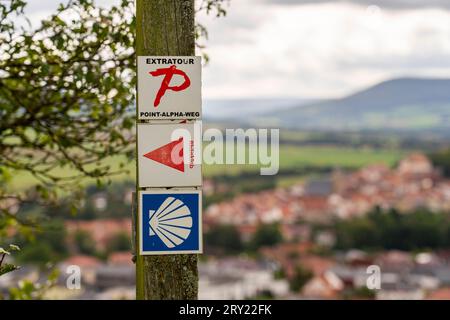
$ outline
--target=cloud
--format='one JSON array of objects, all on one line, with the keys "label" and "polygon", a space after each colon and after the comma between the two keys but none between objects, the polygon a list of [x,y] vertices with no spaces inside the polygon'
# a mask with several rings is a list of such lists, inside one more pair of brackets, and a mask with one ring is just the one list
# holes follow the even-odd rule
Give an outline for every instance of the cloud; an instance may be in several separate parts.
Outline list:
[{"label": "cloud", "polygon": [[[392,77],[411,76],[450,77],[450,64],[446,58],[450,55],[450,11],[439,9],[398,11],[384,10],[368,10],[364,7],[347,4],[326,3],[320,6],[313,5],[297,6],[276,6],[258,5],[257,0],[251,0],[244,2],[232,2],[225,19],[202,18],[210,31],[207,50],[211,58],[210,65],[204,69],[204,93],[207,98],[256,97],[298,97],[305,98],[342,96]],[[252,12],[252,22],[244,26],[235,25],[235,21],[246,19],[245,12]]]},{"label": "cloud", "polygon": [[[30,0],[32,1],[28,1],[26,7],[28,11],[33,12],[53,12],[58,6],[61,3],[65,4],[68,3],[68,0],[40,0],[38,1],[34,0]],[[119,0],[97,0],[94,2],[98,5],[103,6],[108,6],[119,3]]]},{"label": "cloud", "polygon": [[[298,0],[232,0],[227,8],[228,14],[224,19],[201,14],[196,18],[208,28],[209,40],[205,42],[211,62],[203,71],[203,93],[205,98],[280,97],[320,98],[345,95],[386,79],[403,76],[450,77],[450,23],[450,4],[450,0]],[[27,11],[36,23],[53,12],[59,1],[49,0],[32,1]],[[368,5],[378,5],[382,10],[367,10]],[[108,4],[113,0],[101,0],[101,4]],[[387,10],[383,9],[418,9],[414,10]]]},{"label": "cloud", "polygon": [[264,2],[269,3],[280,5],[300,5],[309,4],[332,3],[349,3],[366,6],[375,5],[385,9],[412,9],[435,8],[450,9],[450,1],[446,0],[264,0]]}]

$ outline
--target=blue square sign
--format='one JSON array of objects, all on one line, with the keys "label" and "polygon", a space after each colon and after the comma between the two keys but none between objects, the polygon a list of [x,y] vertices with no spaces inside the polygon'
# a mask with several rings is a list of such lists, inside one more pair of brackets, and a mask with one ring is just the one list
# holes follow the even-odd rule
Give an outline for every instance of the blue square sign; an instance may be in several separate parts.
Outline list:
[{"label": "blue square sign", "polygon": [[202,202],[201,195],[201,191],[197,190],[187,191],[183,190],[175,191],[164,190],[164,191],[141,191],[139,204],[140,214],[140,254],[145,255],[172,254],[195,253],[202,253],[201,217],[201,208]]}]

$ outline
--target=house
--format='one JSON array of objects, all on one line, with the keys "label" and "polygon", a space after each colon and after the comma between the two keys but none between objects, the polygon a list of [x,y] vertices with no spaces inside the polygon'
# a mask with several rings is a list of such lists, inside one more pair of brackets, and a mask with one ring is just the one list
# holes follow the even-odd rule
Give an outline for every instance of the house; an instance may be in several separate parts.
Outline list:
[{"label": "house", "polygon": [[427,175],[432,173],[434,169],[432,164],[430,160],[424,155],[419,153],[414,153],[400,161],[397,171],[401,174],[406,175],[404,174],[415,175]]},{"label": "house", "polygon": [[450,287],[444,287],[431,292],[431,293],[427,294],[429,295],[425,298],[428,300],[450,300]]},{"label": "house", "polygon": [[132,258],[133,258],[132,253],[127,251],[128,252],[115,252],[109,255],[108,260],[108,264],[113,265],[134,265]]},{"label": "house", "polygon": [[380,266],[381,270],[384,272],[402,272],[404,273],[410,270],[414,267],[414,260],[411,254],[407,252],[404,252],[396,250],[392,250],[390,251],[384,252],[378,256],[375,260],[375,264]]},{"label": "house", "polygon": [[69,220],[65,222],[65,226],[69,237],[69,241],[72,239],[73,242],[73,235],[78,231],[85,231],[91,235],[96,246],[96,249],[100,250],[104,250],[107,246],[108,243],[116,234],[127,233],[130,237],[132,228],[131,223],[131,219],[98,219],[90,221],[82,220]]},{"label": "house", "polygon": [[313,278],[306,283],[302,290],[302,296],[306,298],[313,299],[338,299],[340,293],[344,288],[344,284],[340,278],[332,271],[327,271],[319,275],[314,276]]},{"label": "house", "polygon": [[285,297],[289,292],[289,287],[287,281],[280,279],[274,279],[273,270],[268,264],[245,258],[226,258],[217,260],[210,259],[206,262],[199,263],[199,299],[227,299],[240,300],[255,297],[263,293],[268,292],[277,297]]}]

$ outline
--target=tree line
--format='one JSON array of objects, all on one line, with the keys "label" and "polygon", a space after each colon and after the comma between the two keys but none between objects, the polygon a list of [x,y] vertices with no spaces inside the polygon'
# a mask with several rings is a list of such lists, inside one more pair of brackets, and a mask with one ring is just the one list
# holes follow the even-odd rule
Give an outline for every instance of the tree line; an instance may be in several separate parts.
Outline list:
[{"label": "tree line", "polygon": [[433,213],[426,209],[419,209],[413,212],[407,213],[401,213],[394,209],[386,211],[376,208],[367,215],[350,219],[337,221],[332,228],[336,235],[336,249],[349,249],[354,248],[372,250],[388,250],[395,249],[409,251],[428,249],[448,248],[450,245],[450,213]]}]

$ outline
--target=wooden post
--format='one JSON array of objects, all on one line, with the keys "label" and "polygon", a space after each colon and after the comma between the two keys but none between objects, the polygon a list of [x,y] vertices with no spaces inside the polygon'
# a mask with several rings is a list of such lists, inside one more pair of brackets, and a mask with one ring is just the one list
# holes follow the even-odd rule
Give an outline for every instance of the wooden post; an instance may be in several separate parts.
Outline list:
[{"label": "wooden post", "polygon": [[[136,0],[136,21],[137,25],[136,50],[136,55],[170,56],[191,56],[195,54],[194,15],[195,17],[194,0]],[[136,298],[140,300],[161,299],[197,299],[198,289],[197,255],[192,254],[186,255],[175,255],[141,256],[137,249],[136,270]],[[139,248],[138,241],[141,228],[136,223],[136,248]]]}]

